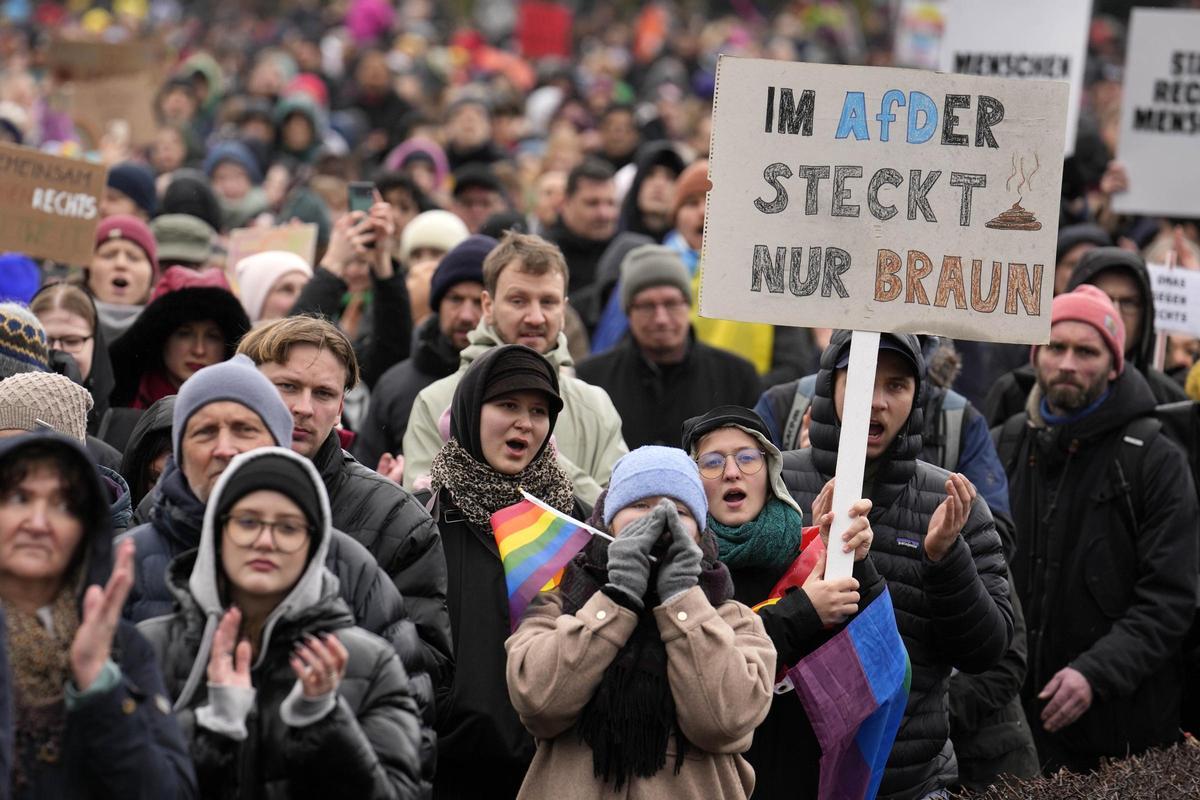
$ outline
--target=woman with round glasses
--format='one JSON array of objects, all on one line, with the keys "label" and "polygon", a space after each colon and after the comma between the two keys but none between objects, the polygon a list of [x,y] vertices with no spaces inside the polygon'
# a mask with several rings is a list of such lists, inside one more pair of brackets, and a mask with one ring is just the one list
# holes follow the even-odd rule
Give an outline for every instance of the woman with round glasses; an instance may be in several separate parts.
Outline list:
[{"label": "woman with round glasses", "polygon": [[[734,582],[734,599],[752,607],[767,599],[799,554],[804,525],[802,512],[783,484],[781,454],[771,442],[764,422],[754,411],[738,406],[722,406],[684,423],[683,444],[696,461],[708,501],[708,527],[716,536],[720,560],[728,566]],[[793,665],[824,642],[882,590],[884,584],[867,555],[873,536],[866,516],[872,504],[864,498],[851,506],[852,523],[839,544],[847,552],[854,550],[854,577],[825,581],[823,555],[802,587],[788,590],[777,603],[759,609],[766,632],[777,650],[780,669]],[[755,732],[754,742],[746,757],[756,771],[755,798],[817,798],[820,749],[796,692],[775,695],[769,714]],[[832,519],[832,480],[814,502],[812,517],[826,540]]]},{"label": "woman with round glasses", "polygon": [[332,530],[326,489],[311,462],[287,449],[270,447],[238,455],[221,476],[208,502],[199,548],[178,557],[169,566],[168,579],[179,604],[175,614],[143,621],[138,627],[155,648],[177,713],[189,737],[202,797],[318,797],[416,798],[420,769],[420,718],[405,672],[394,650],[383,640],[359,628],[338,594],[337,580],[324,566]]}]

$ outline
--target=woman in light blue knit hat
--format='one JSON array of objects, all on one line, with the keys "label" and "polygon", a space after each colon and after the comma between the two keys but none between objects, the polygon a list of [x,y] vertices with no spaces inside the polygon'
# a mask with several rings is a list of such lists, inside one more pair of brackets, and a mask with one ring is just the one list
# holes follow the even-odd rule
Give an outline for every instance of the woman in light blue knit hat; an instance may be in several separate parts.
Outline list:
[{"label": "woman in light blue knit hat", "polygon": [[727,568],[718,561],[715,539],[705,528],[707,501],[696,465],[682,450],[651,445],[633,450],[614,466],[609,489],[600,499],[593,519],[615,537],[612,541],[597,536],[566,568],[559,589],[539,594],[506,644],[508,692],[523,724],[538,741],[537,753],[522,786],[519,798],[606,798],[615,791],[638,797],[748,798],[754,787],[754,772],[742,756],[771,703],[776,657],[760,620],[752,610],[732,599],[733,588]]}]

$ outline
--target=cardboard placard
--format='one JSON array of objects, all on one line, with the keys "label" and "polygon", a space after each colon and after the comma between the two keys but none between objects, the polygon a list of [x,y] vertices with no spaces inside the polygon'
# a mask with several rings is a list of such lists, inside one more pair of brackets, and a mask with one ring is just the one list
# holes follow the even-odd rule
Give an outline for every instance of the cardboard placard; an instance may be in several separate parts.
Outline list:
[{"label": "cardboard placard", "polygon": [[153,142],[158,126],[154,108],[154,99],[160,83],[160,76],[156,69],[121,75],[113,75],[87,80],[74,81],[64,86],[62,90],[68,112],[87,146],[95,147],[109,124],[121,120],[128,125],[131,144],[136,147],[147,146]]},{"label": "cardboard placard", "polygon": [[703,316],[797,326],[937,334],[976,340],[1033,343],[1047,340],[1054,270],[1068,86],[1062,82],[1002,80],[897,69],[833,66],[723,57],[718,63],[707,212],[703,250],[700,312]]},{"label": "cardboard placard", "polygon": [[119,43],[58,38],[51,45],[47,51],[47,66],[61,80],[93,80],[97,78],[129,74],[149,70],[160,71],[167,57],[164,43],[159,39],[140,40],[135,42]]},{"label": "cardboard placard", "polygon": [[943,72],[1008,78],[1069,81],[1071,87],[1069,113],[1064,136],[1065,154],[1073,153],[1082,94],[1087,40],[1091,15],[1091,0],[1003,0],[947,0],[945,32],[942,41],[941,68]]},{"label": "cardboard placard", "polygon": [[1154,299],[1156,332],[1200,337],[1200,271],[1152,264],[1148,266]]},{"label": "cardboard placard", "polygon": [[244,257],[267,251],[283,251],[296,254],[305,259],[308,264],[314,265],[317,243],[318,227],[314,222],[301,224],[289,224],[272,227],[257,227],[236,229],[230,233],[226,267],[226,273],[232,276],[238,262]]},{"label": "cardboard placard", "polygon": [[1129,177],[1129,190],[1113,195],[1113,207],[1117,212],[1200,218],[1200,196],[1196,188],[1200,181],[1200,64],[1200,10],[1137,9],[1133,11],[1123,86],[1118,160],[1126,166]]},{"label": "cardboard placard", "polygon": [[0,250],[21,252],[36,258],[46,258],[72,265],[85,265],[90,262],[94,249],[95,230],[99,221],[99,204],[105,187],[107,170],[103,165],[43,154],[34,149],[7,144],[0,144],[0,234]]}]

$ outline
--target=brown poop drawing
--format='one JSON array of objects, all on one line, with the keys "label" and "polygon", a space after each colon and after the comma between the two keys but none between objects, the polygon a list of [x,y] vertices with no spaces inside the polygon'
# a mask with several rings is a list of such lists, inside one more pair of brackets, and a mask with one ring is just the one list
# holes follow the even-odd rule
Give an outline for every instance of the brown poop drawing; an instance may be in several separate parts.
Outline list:
[{"label": "brown poop drawing", "polygon": [[985,227],[1001,230],[1032,231],[1040,230],[1042,226],[1033,213],[1023,208],[1020,203],[1023,198],[1021,194],[1021,188],[1027,185],[1031,186],[1031,179],[1040,167],[1040,159],[1035,151],[1035,168],[1026,176],[1024,166],[1024,158],[1020,158],[1019,169],[1017,155],[1013,153],[1013,171],[1006,182],[1006,191],[1008,191],[1012,180],[1019,172],[1021,179],[1017,187],[1018,199],[1010,208],[1000,213],[996,217],[985,223]]}]

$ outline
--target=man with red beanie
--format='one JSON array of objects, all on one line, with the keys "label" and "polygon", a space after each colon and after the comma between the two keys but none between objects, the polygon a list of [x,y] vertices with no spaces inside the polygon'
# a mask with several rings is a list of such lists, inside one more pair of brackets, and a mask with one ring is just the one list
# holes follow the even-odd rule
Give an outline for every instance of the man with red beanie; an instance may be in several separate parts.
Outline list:
[{"label": "man with red beanie", "polygon": [[1196,611],[1198,503],[1184,454],[1163,433],[1154,415],[1155,398],[1143,374],[1125,365],[1125,328],[1120,314],[1104,292],[1089,284],[1054,298],[1049,342],[1031,350],[1036,382],[1025,411],[1009,419],[999,431],[998,450],[1008,472],[1011,504],[1017,531],[1017,555],[1010,566],[1028,626],[1028,660],[1022,698],[1044,769],[1092,770],[1103,756],[1119,757],[1178,740],[1182,683],[1181,645]]}]

